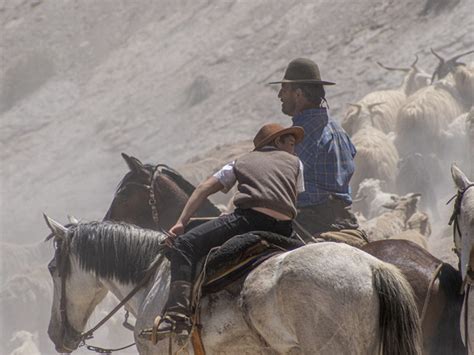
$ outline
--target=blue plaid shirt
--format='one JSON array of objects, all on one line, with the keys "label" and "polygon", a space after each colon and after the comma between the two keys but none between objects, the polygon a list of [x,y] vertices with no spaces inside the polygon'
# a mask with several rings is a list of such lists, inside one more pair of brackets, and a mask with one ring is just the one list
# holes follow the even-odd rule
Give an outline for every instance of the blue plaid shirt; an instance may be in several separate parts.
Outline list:
[{"label": "blue plaid shirt", "polygon": [[322,204],[327,201],[330,195],[348,202],[348,204],[352,203],[349,182],[354,172],[355,165],[353,160],[356,153],[355,148],[346,132],[329,116],[326,108],[307,109],[293,117],[293,125],[303,127],[305,131],[304,140],[296,146],[296,153],[304,165],[304,177],[305,191],[299,194],[297,203],[298,207],[302,207]]}]

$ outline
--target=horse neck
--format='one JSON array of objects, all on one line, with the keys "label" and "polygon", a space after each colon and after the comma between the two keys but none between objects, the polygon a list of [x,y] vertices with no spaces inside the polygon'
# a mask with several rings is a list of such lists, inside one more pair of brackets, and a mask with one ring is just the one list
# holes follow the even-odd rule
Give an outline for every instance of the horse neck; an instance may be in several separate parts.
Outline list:
[{"label": "horse neck", "polygon": [[[136,284],[124,284],[117,281],[113,279],[102,279],[101,277],[101,281],[110,293],[111,292],[120,302],[135,288]],[[127,308],[136,318],[138,313],[139,308],[143,301],[146,295],[146,288],[141,288],[127,303]]]},{"label": "horse neck", "polygon": [[[147,307],[147,303],[151,303],[160,310],[166,301],[169,288],[169,263],[165,262],[162,262],[157,269],[148,282],[141,288],[136,293],[126,304],[127,309],[138,319],[142,310]],[[136,283],[130,284],[124,284],[119,282],[112,278],[113,279],[101,279],[104,285],[120,302],[132,292],[137,285]]]},{"label": "horse neck", "polygon": [[462,278],[465,278],[469,268],[474,270],[474,261],[472,256],[474,253],[474,187],[470,187],[464,194],[461,203],[459,214],[458,216],[459,230],[454,230],[456,248],[460,253],[460,266]]},{"label": "horse neck", "polygon": [[[190,196],[191,190],[182,187],[170,177],[166,175],[161,175],[156,179],[155,186],[155,190],[158,191],[158,195],[159,205],[162,206],[160,213],[162,214],[163,218],[162,224],[166,224],[163,222],[169,222],[170,227],[175,223]],[[216,206],[206,199],[199,208],[196,213],[196,216],[203,217],[207,217],[218,216],[220,213]]]}]

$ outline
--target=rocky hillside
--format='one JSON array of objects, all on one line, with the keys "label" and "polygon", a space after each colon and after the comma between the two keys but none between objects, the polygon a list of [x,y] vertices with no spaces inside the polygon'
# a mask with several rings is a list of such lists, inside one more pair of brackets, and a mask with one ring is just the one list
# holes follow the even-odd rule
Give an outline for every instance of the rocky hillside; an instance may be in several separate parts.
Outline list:
[{"label": "rocky hillside", "polygon": [[[276,87],[265,85],[268,81],[281,78],[287,63],[295,57],[310,57],[320,65],[323,78],[338,83],[326,91],[333,116],[340,117],[346,106],[373,90],[397,87],[402,81],[401,73],[383,71],[374,61],[380,61],[391,66],[408,66],[417,54],[420,58],[419,66],[431,73],[438,61],[429,52],[430,46],[446,56],[474,48],[474,4],[472,0],[367,0],[354,2],[327,0],[232,0],[214,1],[192,0],[100,0],[0,0],[0,234],[2,242],[26,244],[39,242],[49,233],[41,215],[43,211],[64,223],[67,213],[86,220],[102,219],[111,201],[116,185],[127,170],[119,153],[130,153],[145,162],[165,163],[173,167],[184,166],[191,171],[200,171],[193,157],[210,156],[210,165],[218,160],[219,147],[235,142],[251,139],[259,126],[272,120],[287,125],[291,121],[281,113]],[[2,295],[11,294],[6,288],[7,269],[14,266],[2,263]],[[13,345],[7,344],[0,348],[0,353],[9,353]],[[50,344],[47,340],[41,351],[48,353]],[[45,326],[40,326],[40,337],[45,338]],[[13,248],[1,248],[2,257]],[[8,296],[4,307],[10,307],[12,297]],[[4,329],[5,336],[17,329]]]},{"label": "rocky hillside", "polygon": [[88,219],[100,219],[106,211],[117,183],[126,170],[118,153],[123,151],[149,162],[162,162],[174,166],[217,145],[250,138],[262,123],[274,120],[288,125],[288,117],[281,114],[276,87],[266,86],[268,80],[280,78],[288,61],[297,56],[311,57],[319,63],[324,78],[338,83],[328,90],[329,103],[334,115],[340,114],[347,104],[374,89],[396,87],[401,81],[400,74],[385,72],[375,65],[376,60],[395,66],[407,66],[418,53],[422,67],[431,72],[436,62],[428,48],[433,47],[447,56],[474,47],[474,18],[470,15],[473,5],[472,0],[378,1],[345,2],[328,0],[308,1],[169,1],[79,1],[5,0],[0,3],[1,38],[0,49],[2,54],[0,103],[1,171],[1,233],[3,241],[35,242],[46,234],[41,210],[63,221],[67,213]]}]

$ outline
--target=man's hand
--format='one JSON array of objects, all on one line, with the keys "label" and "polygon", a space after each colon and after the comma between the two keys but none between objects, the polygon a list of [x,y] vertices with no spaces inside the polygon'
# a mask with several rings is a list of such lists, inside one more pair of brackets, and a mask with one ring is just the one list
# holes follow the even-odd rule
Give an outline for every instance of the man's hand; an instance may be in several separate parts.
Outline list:
[{"label": "man's hand", "polygon": [[181,222],[177,222],[169,231],[170,235],[171,234],[164,242],[167,246],[171,247],[173,244],[176,237],[184,233],[184,224]]}]

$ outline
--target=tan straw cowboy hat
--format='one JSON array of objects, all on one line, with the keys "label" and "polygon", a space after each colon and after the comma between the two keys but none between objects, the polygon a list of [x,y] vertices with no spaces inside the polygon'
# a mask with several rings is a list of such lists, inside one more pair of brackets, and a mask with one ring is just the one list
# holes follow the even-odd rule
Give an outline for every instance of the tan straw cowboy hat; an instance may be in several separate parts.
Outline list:
[{"label": "tan straw cowboy hat", "polygon": [[304,58],[298,58],[291,61],[288,66],[285,73],[283,80],[274,82],[271,82],[268,84],[290,83],[320,84],[321,85],[335,85],[335,83],[321,80],[320,72],[318,66],[315,62],[310,59]]},{"label": "tan straw cowboy hat", "polygon": [[304,129],[298,126],[294,126],[286,128],[276,123],[270,123],[263,126],[258,132],[255,137],[253,141],[256,150],[262,147],[271,142],[278,137],[287,134],[292,134],[295,138],[295,144],[299,143],[303,140],[304,136]]}]

